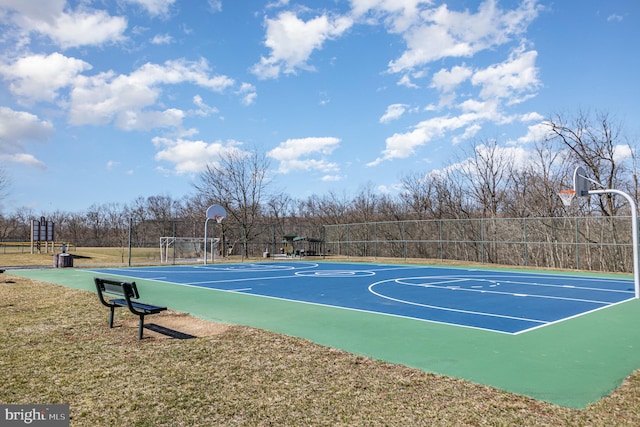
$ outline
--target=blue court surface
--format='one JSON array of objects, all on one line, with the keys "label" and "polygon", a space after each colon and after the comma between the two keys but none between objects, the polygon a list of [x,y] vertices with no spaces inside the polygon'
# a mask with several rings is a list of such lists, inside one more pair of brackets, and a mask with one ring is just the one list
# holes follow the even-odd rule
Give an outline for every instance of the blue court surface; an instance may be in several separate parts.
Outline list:
[{"label": "blue court surface", "polygon": [[349,263],[335,263],[296,261],[277,261],[253,263],[98,269],[91,272],[115,275],[133,280],[140,279],[274,298],[303,303],[328,306],[512,334],[518,334],[608,307],[634,298],[634,285],[633,280],[552,274],[442,267]]}]

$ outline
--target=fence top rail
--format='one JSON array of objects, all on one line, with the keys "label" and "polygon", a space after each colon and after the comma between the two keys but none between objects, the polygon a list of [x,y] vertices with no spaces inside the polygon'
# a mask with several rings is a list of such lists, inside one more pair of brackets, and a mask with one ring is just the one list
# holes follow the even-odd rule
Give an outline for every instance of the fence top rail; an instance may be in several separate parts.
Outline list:
[{"label": "fence top rail", "polygon": [[590,215],[592,216],[571,216],[549,217],[495,217],[473,218],[451,218],[429,219],[407,219],[397,220],[377,221],[352,223],[334,224],[327,224],[322,227],[328,227],[363,226],[375,224],[392,224],[405,223],[428,222],[471,222],[502,221],[523,221],[546,220],[587,220],[592,219],[596,220],[623,219],[631,219],[631,215],[619,215],[610,217],[598,215],[598,216]]}]

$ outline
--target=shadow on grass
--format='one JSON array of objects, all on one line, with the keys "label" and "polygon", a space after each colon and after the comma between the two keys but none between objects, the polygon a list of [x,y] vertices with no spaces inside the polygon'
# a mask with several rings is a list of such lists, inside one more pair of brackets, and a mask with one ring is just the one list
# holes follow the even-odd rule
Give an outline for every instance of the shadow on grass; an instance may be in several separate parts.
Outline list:
[{"label": "shadow on grass", "polygon": [[197,338],[196,336],[178,331],[173,329],[168,328],[152,323],[144,325],[144,328],[152,331],[169,337],[175,339],[184,340]]}]

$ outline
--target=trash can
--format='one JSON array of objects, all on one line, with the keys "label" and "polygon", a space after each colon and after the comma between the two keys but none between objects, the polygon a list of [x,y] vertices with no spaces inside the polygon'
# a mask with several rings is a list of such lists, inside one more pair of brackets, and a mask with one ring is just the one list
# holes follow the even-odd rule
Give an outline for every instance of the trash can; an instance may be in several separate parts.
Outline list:
[{"label": "trash can", "polygon": [[73,256],[69,254],[65,253],[61,254],[59,254],[59,267],[73,267]]},{"label": "trash can", "polygon": [[63,268],[68,267],[73,267],[73,257],[71,254],[63,253],[62,254],[58,254],[57,263],[57,267]]}]

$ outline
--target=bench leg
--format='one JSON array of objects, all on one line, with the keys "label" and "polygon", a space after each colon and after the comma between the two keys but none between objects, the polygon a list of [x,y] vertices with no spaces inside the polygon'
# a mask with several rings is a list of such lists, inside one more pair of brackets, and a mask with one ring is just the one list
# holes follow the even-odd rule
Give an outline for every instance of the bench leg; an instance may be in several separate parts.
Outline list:
[{"label": "bench leg", "polygon": [[140,315],[139,318],[138,338],[138,340],[141,340],[143,336],[143,329],[144,319],[144,315]]},{"label": "bench leg", "polygon": [[111,306],[113,307],[110,307],[109,327],[112,328],[113,328],[114,314],[115,307]]}]

